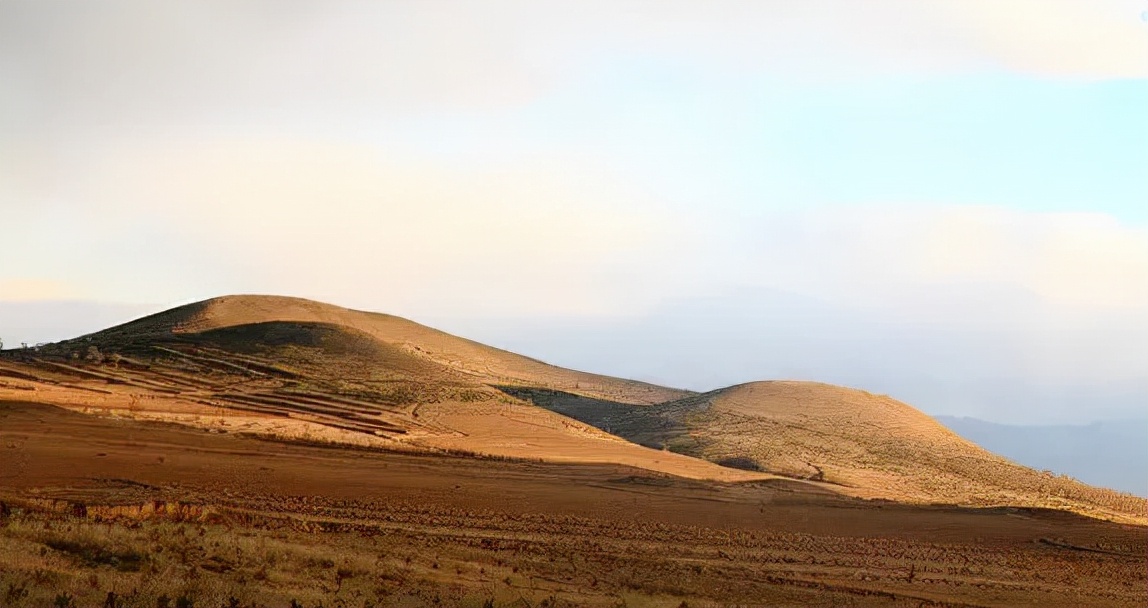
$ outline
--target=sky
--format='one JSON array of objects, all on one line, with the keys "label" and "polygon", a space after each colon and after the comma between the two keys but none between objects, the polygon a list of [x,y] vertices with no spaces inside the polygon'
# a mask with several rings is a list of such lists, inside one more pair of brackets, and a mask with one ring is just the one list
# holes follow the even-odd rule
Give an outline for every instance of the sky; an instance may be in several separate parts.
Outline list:
[{"label": "sky", "polygon": [[1014,423],[1069,423],[1148,416],[1148,0],[564,2],[69,2],[0,0],[0,336],[8,345],[63,339],[171,306],[229,293],[280,293],[395,314],[562,365],[703,391],[759,379],[792,378],[841,383],[895,396],[928,412]]}]

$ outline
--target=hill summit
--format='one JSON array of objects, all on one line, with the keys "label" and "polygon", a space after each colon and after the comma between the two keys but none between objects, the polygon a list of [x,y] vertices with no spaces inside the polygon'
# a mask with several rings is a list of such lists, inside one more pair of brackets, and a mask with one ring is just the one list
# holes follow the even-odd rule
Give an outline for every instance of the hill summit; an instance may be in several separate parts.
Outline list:
[{"label": "hill summit", "polygon": [[[640,382],[574,371],[546,364],[537,360],[462,338],[392,315],[354,310],[301,298],[261,295],[234,295],[215,298],[175,308],[100,332],[84,338],[95,343],[136,343],[159,339],[210,341],[233,346],[243,342],[260,343],[267,335],[250,335],[253,330],[263,329],[293,327],[295,340],[308,343],[307,334],[322,328],[330,337],[324,344],[359,344],[368,359],[378,355],[378,347],[382,345],[439,368],[436,373],[450,377],[488,384],[517,384],[540,385],[618,400],[625,403],[650,404],[684,396],[691,393]],[[343,357],[358,354],[344,349]],[[336,333],[344,336],[341,341],[333,339]]]}]

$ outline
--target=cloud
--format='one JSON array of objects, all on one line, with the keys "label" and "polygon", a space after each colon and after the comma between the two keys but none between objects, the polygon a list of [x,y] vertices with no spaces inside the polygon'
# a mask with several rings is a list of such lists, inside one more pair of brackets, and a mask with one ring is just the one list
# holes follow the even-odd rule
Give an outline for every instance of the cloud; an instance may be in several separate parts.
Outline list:
[{"label": "cloud", "polygon": [[[424,319],[525,317],[634,322],[675,306],[687,311],[639,336],[644,340],[692,326],[721,337],[703,352],[728,352],[750,373],[775,334],[768,324],[793,324],[771,368],[781,374],[794,352],[811,362],[836,357],[841,371],[882,363],[857,344],[903,340],[892,378],[958,368],[1051,385],[1060,377],[1092,389],[1113,378],[1142,386],[1148,312],[1147,230],[1101,214],[1007,211],[1008,205],[1048,210],[1135,197],[1136,124],[1121,124],[1141,94],[1120,84],[1025,87],[1032,81],[1148,78],[1147,27],[1139,21],[1140,1],[785,2],[720,0],[713,2],[487,2],[442,9],[432,3],[245,3],[153,4],[0,3],[0,209],[7,252],[0,267],[0,300],[75,297],[138,303],[186,301],[236,291],[289,293]],[[704,368],[689,345],[662,343],[661,351],[681,354],[680,371]],[[928,355],[964,336],[992,337],[933,359]],[[936,206],[939,201],[999,201],[1001,206]],[[888,201],[890,205],[824,206],[832,200]],[[1067,198],[1045,205],[1041,195],[1062,186]],[[755,318],[763,331],[750,335],[738,329]],[[1068,164],[1072,179],[1044,180]]]},{"label": "cloud", "polygon": [[1091,79],[1148,77],[1148,26],[1139,17],[1146,7],[1140,0],[1012,0],[1003,3],[990,0],[963,0],[958,2],[928,4],[932,9],[941,11],[963,31],[972,51],[981,53],[989,60],[1004,68],[1037,75]]},{"label": "cloud", "polygon": [[[122,142],[92,155],[97,160],[76,168],[61,198],[81,202],[93,219],[87,230],[127,250],[91,247],[93,255],[105,258],[103,275],[140,276],[141,268],[165,257],[198,267],[192,276],[210,275],[216,268],[233,290],[284,292],[396,311],[472,309],[523,313],[535,310],[581,314],[612,312],[648,305],[673,271],[673,262],[689,253],[689,228],[679,216],[661,211],[607,174],[545,162],[499,165],[480,170],[446,166],[381,153],[374,148],[346,143],[285,138],[208,138],[157,149],[152,141]],[[153,245],[151,255],[135,258],[134,242]]]},{"label": "cloud", "polygon": [[393,3],[339,3],[285,6],[280,3],[207,3],[181,7],[110,2],[101,6],[49,2],[32,4],[5,4],[0,10],[0,81],[7,85],[0,98],[13,112],[8,118],[24,118],[46,128],[63,130],[95,125],[184,123],[188,120],[230,124],[305,117],[316,122],[339,113],[370,111],[395,113],[519,103],[537,93],[536,78],[520,55],[513,16],[497,5],[442,11],[428,6]]},{"label": "cloud", "polygon": [[[492,159],[482,166],[341,141],[280,137],[185,137],[173,140],[125,138],[86,150],[83,161],[62,166],[69,178],[20,211],[25,229],[15,244],[31,254],[22,275],[74,285],[83,292],[109,300],[164,301],[228,291],[287,292],[399,312],[479,310],[520,314],[640,314],[668,298],[740,286],[777,290],[872,311],[909,321],[979,327],[1016,325],[1093,326],[1099,323],[1148,324],[1148,227],[1126,225],[1105,214],[1025,212],[990,206],[832,206],[744,213],[720,207],[684,207],[650,193],[590,161],[559,157]],[[63,255],[63,249],[86,251],[84,256]]]},{"label": "cloud", "polygon": [[57,281],[33,278],[8,278],[0,275],[0,301],[16,302],[72,298],[76,297],[80,294],[73,286]]},{"label": "cloud", "polygon": [[444,10],[432,4],[331,2],[318,4],[198,3],[194,6],[36,2],[0,4],[0,131],[8,135],[53,133],[60,137],[79,129],[171,124],[268,125],[301,122],[328,129],[369,130],[362,117],[423,115],[429,112],[493,111],[522,107],[563,86],[581,81],[586,73],[625,58],[648,58],[719,78],[742,80],[749,74],[779,74],[792,79],[857,81],[897,74],[930,75],[1008,70],[1030,75],[1091,79],[1148,77],[1147,27],[1139,19],[1141,4],[1132,0],[1047,0],[916,2],[906,0],[759,2],[729,0],[713,2],[591,2],[567,3],[487,2]]},{"label": "cloud", "polygon": [[687,208],[647,193],[592,163],[554,157],[470,165],[339,141],[292,138],[198,136],[167,143],[126,137],[88,150],[81,161],[61,167],[68,177],[22,209],[21,229],[6,244],[23,255],[19,276],[39,278],[40,286],[0,271],[0,299],[53,297],[67,286],[86,297],[108,301],[179,302],[232,292],[286,293],[401,315],[568,365],[702,389],[761,378],[794,377],[839,382],[893,394],[931,410],[1022,420],[1042,407],[1048,419],[1072,419],[1086,395],[1097,412],[1125,415],[1144,395],[1148,332],[1148,231],[1101,214],[1024,212],[989,206],[886,205],[737,212],[728,208]]},{"label": "cloud", "polygon": [[1026,212],[986,206],[874,206],[866,207],[825,207],[808,212],[775,214],[741,229],[751,261],[740,279],[748,284],[776,288],[830,301],[847,300],[861,308],[877,310],[907,320],[987,326],[1028,325],[1033,323],[1078,325],[1112,321],[1148,326],[1148,228],[1124,225],[1105,214]]}]

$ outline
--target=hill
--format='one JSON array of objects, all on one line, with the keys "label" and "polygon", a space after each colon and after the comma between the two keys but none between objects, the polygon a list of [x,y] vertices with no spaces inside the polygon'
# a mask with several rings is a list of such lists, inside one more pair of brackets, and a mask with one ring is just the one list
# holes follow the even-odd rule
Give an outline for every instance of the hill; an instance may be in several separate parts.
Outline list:
[{"label": "hill", "polygon": [[[687,396],[689,392],[633,381],[568,370],[442,332],[396,316],[353,310],[300,298],[240,295],[220,297],[172,309],[85,337],[85,341],[112,346],[194,337],[224,346],[260,342],[260,336],[247,336],[233,328],[251,327],[266,323],[293,324],[300,333],[303,327],[335,328],[351,336],[358,336],[367,356],[377,355],[362,337],[368,337],[409,359],[418,359],[437,367],[438,371],[455,380],[494,384],[543,386],[626,403],[649,404]],[[286,336],[279,344],[287,346],[293,339]],[[354,355],[353,348],[338,354]]]},{"label": "hill", "polygon": [[743,384],[647,407],[636,407],[550,391],[511,390],[521,397],[647,446],[667,449],[727,466],[831,484],[843,492],[858,496],[922,503],[948,503],[980,506],[1007,505],[1065,509],[1106,518],[1143,521],[1148,503],[1143,499],[1021,466],[965,440],[922,412],[889,397],[832,385],[810,382],[776,381]]},{"label": "hill", "polygon": [[1121,521],[1145,521],[1146,500],[1025,468],[968,442],[916,409],[885,396],[824,384],[801,382],[753,382],[702,394],[565,369],[455,336],[401,318],[294,298],[270,296],[227,296],[183,306],[96,333],[29,351],[8,352],[0,364],[0,398],[33,399],[91,413],[181,422],[221,432],[270,436],[303,441],[534,460],[622,464],[683,477],[731,482],[788,478],[804,488],[874,499],[987,506],[1052,507]]},{"label": "hill", "polygon": [[866,501],[825,493],[794,492],[797,483],[723,484],[672,478],[618,465],[521,462],[326,448],[265,441],[167,424],[87,416],[40,404],[0,402],[0,604],[5,608],[84,607],[122,606],[185,606],[254,608],[444,606],[518,608],[790,606],[822,607],[1005,606],[1142,607],[1148,604],[1148,536],[1143,528],[1042,509],[976,509]]},{"label": "hill", "polygon": [[396,450],[450,452],[476,456],[616,463],[691,478],[731,481],[769,478],[639,446],[510,396],[495,386],[547,387],[641,406],[691,393],[643,383],[568,370],[441,332],[398,317],[358,311],[301,299],[270,296],[227,296],[179,307],[96,333],[26,351],[8,352],[0,364],[0,398],[31,399],[89,413],[192,424],[220,432],[262,435],[312,442],[358,445]]}]

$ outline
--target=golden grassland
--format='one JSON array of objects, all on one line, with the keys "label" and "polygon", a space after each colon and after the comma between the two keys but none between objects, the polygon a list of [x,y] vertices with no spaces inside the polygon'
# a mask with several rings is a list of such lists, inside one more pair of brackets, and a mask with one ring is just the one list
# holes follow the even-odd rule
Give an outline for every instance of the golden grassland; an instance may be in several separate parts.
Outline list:
[{"label": "golden grassland", "polygon": [[840,497],[818,486],[774,480],[736,483],[690,480],[625,467],[403,453],[270,441],[173,425],[87,416],[48,406],[0,402],[0,512],[0,605],[18,608],[62,605],[81,608],[170,606],[268,608],[352,606],[880,606],[1141,606],[1148,602],[1148,534],[1145,529],[1049,510],[934,507]]},{"label": "golden grassland", "polygon": [[1148,606],[1148,502],[1142,499],[1019,466],[965,441],[919,411],[885,396],[816,383],[761,382],[700,394],[567,370],[392,317],[288,298],[235,296],[190,305],[75,340],[0,354],[0,608],[361,608],[387,606],[1015,606]]},{"label": "golden grassland", "polygon": [[[362,504],[301,499],[266,511],[250,508],[182,509],[193,520],[165,519],[161,508],[145,519],[122,509],[80,515],[18,507],[0,523],[0,599],[5,607],[227,608],[433,606],[712,606],[745,605],[836,606],[992,606],[1039,601],[1043,605],[1134,605],[1145,598],[1130,554],[1141,546],[1107,540],[1080,556],[1080,547],[1048,537],[1032,547],[974,547],[889,538],[858,538],[698,528],[653,523],[507,514],[487,511],[463,512],[424,505],[378,510]],[[1057,595],[1071,588],[1071,600]]]}]

